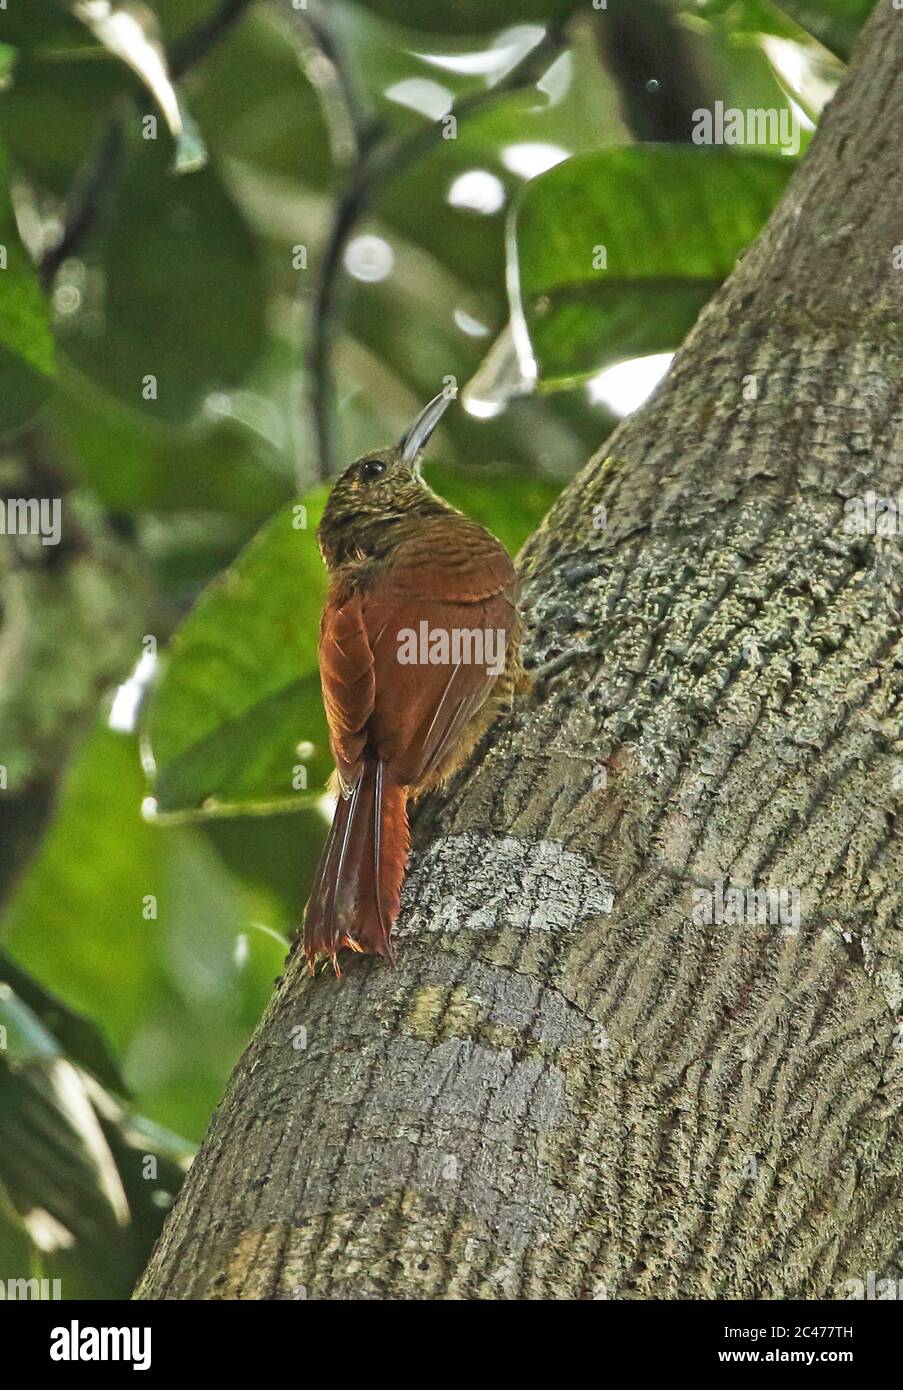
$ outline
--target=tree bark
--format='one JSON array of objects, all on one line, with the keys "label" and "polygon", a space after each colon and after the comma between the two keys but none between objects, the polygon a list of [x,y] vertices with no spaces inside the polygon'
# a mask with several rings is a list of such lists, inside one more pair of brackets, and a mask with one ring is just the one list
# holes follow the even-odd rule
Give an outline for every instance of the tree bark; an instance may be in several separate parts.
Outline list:
[{"label": "tree bark", "polygon": [[[896,821],[903,786],[901,540],[847,530],[844,499],[903,489],[903,271],[894,268],[894,248],[903,238],[903,14],[878,5],[845,80],[769,226],[701,317],[662,387],[571,483],[521,557],[532,655],[574,659],[491,734],[466,772],[420,810],[399,927],[397,968],[354,959],[342,980],[306,978],[296,955],[228,1088],[138,1291],[147,1298],[760,1298],[849,1296],[846,1281],[899,1272],[901,1187],[901,841]],[[720,884],[799,893],[800,923],[704,921],[700,907]]]}]

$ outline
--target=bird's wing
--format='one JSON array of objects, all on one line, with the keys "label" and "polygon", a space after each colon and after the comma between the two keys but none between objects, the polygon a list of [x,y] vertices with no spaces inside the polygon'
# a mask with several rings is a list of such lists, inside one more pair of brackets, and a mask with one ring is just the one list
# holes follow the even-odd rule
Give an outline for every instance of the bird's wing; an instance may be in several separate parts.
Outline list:
[{"label": "bird's wing", "polygon": [[366,728],[373,712],[375,695],[374,659],[363,618],[361,595],[345,595],[339,586],[335,586],[328,597],[320,627],[319,658],[322,690],[332,751],[343,792],[347,795],[359,778],[363,752],[367,739]]},{"label": "bird's wing", "polygon": [[477,602],[503,592],[516,603],[518,578],[510,557],[502,544],[485,528],[465,517],[459,516],[426,519],[395,548],[390,559],[380,570],[369,591],[387,601],[395,597],[402,599],[441,599],[458,603]]},{"label": "bird's wing", "polygon": [[517,579],[507,551],[486,531],[469,523],[452,526],[447,523],[427,528],[397,548],[391,563],[377,576],[362,599],[362,617],[374,663],[375,699],[368,727],[369,737],[396,781],[415,788],[440,767],[458,737],[489,696],[503,668],[517,620],[516,605]]}]

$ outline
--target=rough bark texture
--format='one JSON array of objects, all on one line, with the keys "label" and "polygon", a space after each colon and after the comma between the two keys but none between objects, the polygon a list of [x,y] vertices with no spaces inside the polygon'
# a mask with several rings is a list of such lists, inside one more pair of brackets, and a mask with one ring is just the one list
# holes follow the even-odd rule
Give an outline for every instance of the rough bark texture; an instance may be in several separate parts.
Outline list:
[{"label": "rough bark texture", "polygon": [[[570,486],[523,556],[530,641],[538,658],[595,644],[498,728],[466,774],[420,813],[400,924],[398,968],[356,959],[342,980],[306,979],[295,957],[219,1108],[141,1285],[143,1297],[337,1298],[844,1297],[845,1281],[898,1270],[901,1196],[901,841],[896,821],[903,784],[901,538],[856,535],[844,528],[844,498],[903,489],[903,272],[892,265],[903,231],[903,15],[882,2],[806,159],[769,226],[698,323],[663,387]],[[694,922],[694,891],[717,882],[800,890],[801,926]]]}]

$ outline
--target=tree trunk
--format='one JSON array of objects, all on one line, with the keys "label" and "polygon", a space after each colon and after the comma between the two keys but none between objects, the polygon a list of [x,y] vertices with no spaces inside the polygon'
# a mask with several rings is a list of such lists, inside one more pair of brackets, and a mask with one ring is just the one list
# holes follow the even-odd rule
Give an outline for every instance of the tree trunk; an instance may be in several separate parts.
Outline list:
[{"label": "tree trunk", "polygon": [[[702,316],[661,388],[570,485],[522,556],[531,651],[537,659],[573,652],[573,661],[496,727],[464,775],[420,810],[398,933],[398,968],[357,958],[341,979],[306,979],[295,955],[215,1117],[139,1289],[149,1298],[733,1298],[846,1296],[846,1281],[899,1270],[901,1186],[901,842],[895,819],[903,786],[901,540],[849,530],[844,499],[903,489],[903,270],[894,269],[894,246],[903,239],[903,16],[880,4],[804,162],[765,232]],[[781,919],[749,900],[740,920],[706,913],[720,886],[784,891]]]}]

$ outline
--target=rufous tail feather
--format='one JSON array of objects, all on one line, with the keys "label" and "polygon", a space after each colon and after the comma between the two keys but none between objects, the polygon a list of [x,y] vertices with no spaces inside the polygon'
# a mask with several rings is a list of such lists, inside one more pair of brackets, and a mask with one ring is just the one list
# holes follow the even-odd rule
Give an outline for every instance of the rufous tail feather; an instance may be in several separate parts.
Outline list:
[{"label": "rufous tail feather", "polygon": [[370,750],[364,753],[361,775],[349,795],[340,797],[316,873],[304,920],[304,949],[311,972],[319,956],[328,955],[337,971],[336,956],[342,947],[395,960],[390,935],[398,911],[409,846],[409,837],[405,790],[386,775],[383,762]]}]

